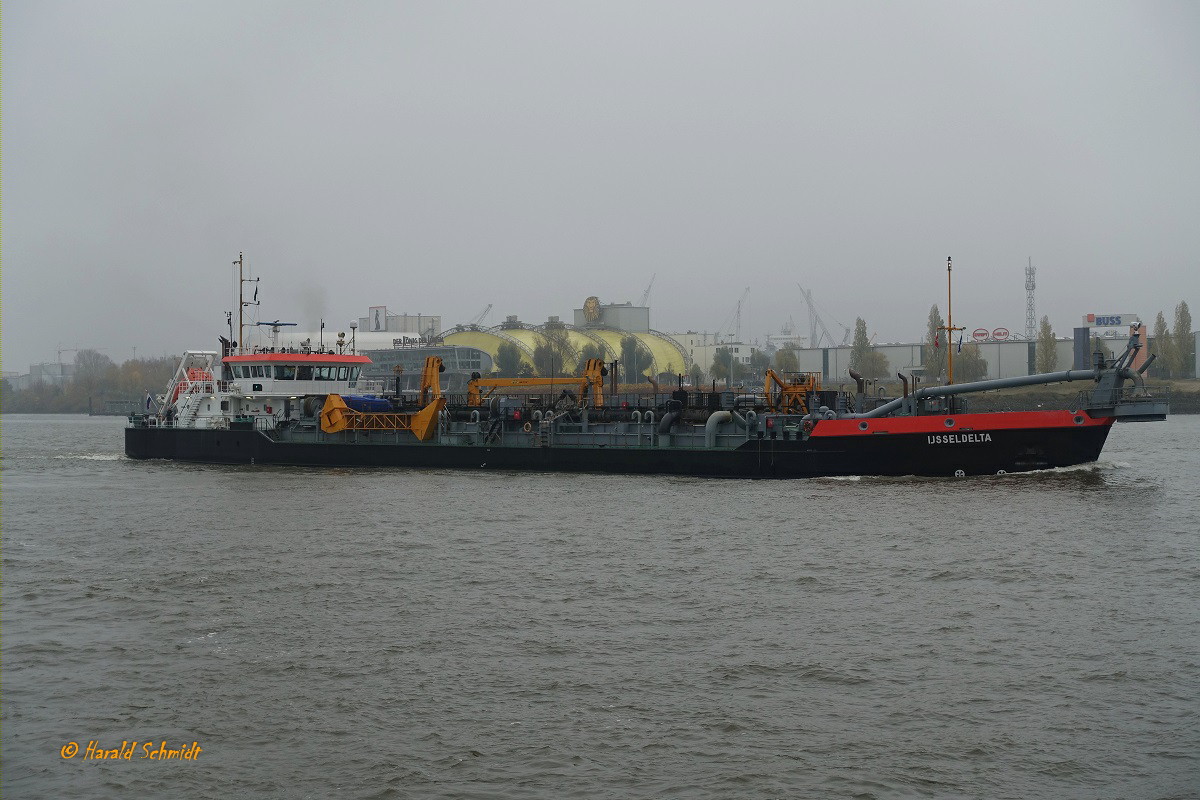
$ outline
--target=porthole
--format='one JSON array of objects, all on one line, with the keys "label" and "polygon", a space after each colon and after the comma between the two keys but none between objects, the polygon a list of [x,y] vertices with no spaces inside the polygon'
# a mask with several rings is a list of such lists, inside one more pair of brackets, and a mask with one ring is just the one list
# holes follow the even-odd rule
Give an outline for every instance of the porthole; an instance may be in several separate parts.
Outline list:
[{"label": "porthole", "polygon": [[1075,415],[1073,418],[1074,423],[1077,425],[1082,425],[1085,421],[1083,416],[1079,415]]},{"label": "porthole", "polygon": [[955,421],[951,418],[946,418],[944,421],[944,425],[948,428],[954,427]]},{"label": "porthole", "polygon": [[959,469],[954,472],[955,477],[965,477],[966,474],[964,470],[960,469]]},{"label": "porthole", "polygon": [[865,421],[861,421],[858,426],[859,430],[864,431],[868,430],[869,424]]}]

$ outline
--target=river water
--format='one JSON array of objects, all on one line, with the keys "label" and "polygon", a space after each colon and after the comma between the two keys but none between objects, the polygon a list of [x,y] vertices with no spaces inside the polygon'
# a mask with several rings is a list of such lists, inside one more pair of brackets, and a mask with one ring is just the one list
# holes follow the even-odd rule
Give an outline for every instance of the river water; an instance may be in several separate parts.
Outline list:
[{"label": "river water", "polygon": [[[790,798],[794,797],[1187,798],[1200,796],[1200,453],[1200,416],[1117,426],[1098,465],[1044,473],[950,480],[866,478],[779,482],[612,476],[206,466],[125,459],[120,418],[3,416],[3,797],[12,798],[199,797],[328,798]],[[129,760],[87,757],[123,745]],[[192,758],[149,758],[170,749]]]}]

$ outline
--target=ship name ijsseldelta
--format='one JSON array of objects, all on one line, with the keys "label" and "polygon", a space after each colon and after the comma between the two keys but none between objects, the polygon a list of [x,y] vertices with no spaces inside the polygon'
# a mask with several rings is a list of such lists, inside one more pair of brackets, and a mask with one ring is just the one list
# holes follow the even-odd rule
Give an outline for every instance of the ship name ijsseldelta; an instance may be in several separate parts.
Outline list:
[{"label": "ship name ijsseldelta", "polygon": [[959,434],[931,435],[927,437],[927,444],[958,444],[991,442],[992,440],[990,433],[963,433]]}]

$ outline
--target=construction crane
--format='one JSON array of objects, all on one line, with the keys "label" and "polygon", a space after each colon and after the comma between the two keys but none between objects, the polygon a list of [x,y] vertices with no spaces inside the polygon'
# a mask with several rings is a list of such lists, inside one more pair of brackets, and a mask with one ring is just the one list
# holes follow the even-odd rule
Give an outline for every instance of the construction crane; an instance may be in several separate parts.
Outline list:
[{"label": "construction crane", "polygon": [[650,296],[651,290],[656,278],[656,273],[654,273],[641,298],[639,305],[641,307],[646,307]]},{"label": "construction crane", "polygon": [[734,324],[735,332],[735,341],[740,341],[740,330],[743,305],[747,299],[750,291],[750,287],[746,287],[742,295],[737,304],[735,315],[735,320]]},{"label": "construction crane", "polygon": [[[836,344],[834,338],[825,323],[816,310],[811,291],[805,290],[803,286],[797,283],[799,289],[807,304],[810,317],[810,347],[816,348],[821,346],[822,341],[827,340],[830,346],[844,346],[849,343],[852,330],[834,319],[835,324],[843,329],[843,337],[840,345]],[[818,337],[817,330],[819,326],[822,336]]]},{"label": "construction crane", "polygon": [[483,321],[487,316],[494,305],[490,303],[479,314],[469,320],[468,324],[473,325],[481,325]]},{"label": "construction crane", "polygon": [[750,291],[750,287],[745,287],[743,292],[736,305],[731,317],[727,319],[714,335],[713,342],[718,344],[722,335],[732,335],[733,339],[730,341],[740,341],[740,332],[742,309]]},{"label": "construction crane", "polygon": [[66,352],[78,352],[78,348],[61,348],[60,346],[57,350],[57,358],[56,363],[62,364],[62,354]]}]

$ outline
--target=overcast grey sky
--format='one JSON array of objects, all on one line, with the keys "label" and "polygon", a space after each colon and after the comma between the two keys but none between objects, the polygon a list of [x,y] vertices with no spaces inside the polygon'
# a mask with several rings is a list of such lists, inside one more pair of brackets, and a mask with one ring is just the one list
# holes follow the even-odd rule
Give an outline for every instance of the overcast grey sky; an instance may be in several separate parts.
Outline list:
[{"label": "overcast grey sky", "polygon": [[528,323],[570,314],[590,294],[608,301],[638,300],[655,272],[651,322],[657,330],[716,330],[729,322],[742,289],[750,287],[743,339],[775,331],[791,317],[806,332],[809,318],[796,282],[811,287],[831,326],[862,316],[881,341],[919,338],[932,302],[945,309],[945,258],[955,258],[955,323],[1024,330],[1026,257],[1038,267],[1037,310],[1065,335],[1085,312],[1170,312],[1180,299],[1200,307],[1200,3],[415,2],[7,2],[3,4],[3,361],[6,372],[55,359],[57,347],[100,347],[115,360],[214,346],[232,302],[231,264],[241,250],[262,282],[260,317],[336,328],[375,305],[463,322],[492,302],[491,323],[513,313]]}]

